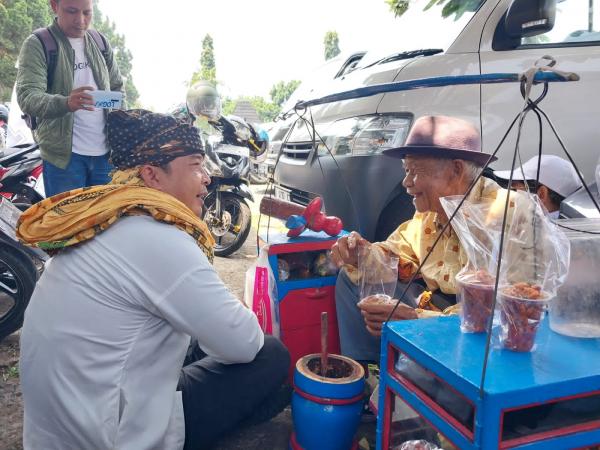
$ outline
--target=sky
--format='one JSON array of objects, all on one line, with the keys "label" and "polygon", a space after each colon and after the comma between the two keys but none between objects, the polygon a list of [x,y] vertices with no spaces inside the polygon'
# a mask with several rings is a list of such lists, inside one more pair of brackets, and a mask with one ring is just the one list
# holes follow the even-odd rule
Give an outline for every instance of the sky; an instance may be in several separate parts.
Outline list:
[{"label": "sky", "polygon": [[[421,0],[400,19],[395,18],[384,0],[244,0],[99,0],[100,10],[116,24],[117,31],[125,36],[126,44],[133,55],[133,76],[143,106],[162,112],[185,100],[186,84],[194,71],[199,68],[203,37],[208,33],[213,39],[217,73],[221,95],[230,97],[259,95],[268,100],[271,87],[279,81],[301,80],[324,63],[324,36],[327,31],[338,31],[341,52],[387,48],[391,51],[427,48],[446,36],[455,34],[442,27],[428,27]],[[451,29],[459,26],[451,21],[445,21]]]}]

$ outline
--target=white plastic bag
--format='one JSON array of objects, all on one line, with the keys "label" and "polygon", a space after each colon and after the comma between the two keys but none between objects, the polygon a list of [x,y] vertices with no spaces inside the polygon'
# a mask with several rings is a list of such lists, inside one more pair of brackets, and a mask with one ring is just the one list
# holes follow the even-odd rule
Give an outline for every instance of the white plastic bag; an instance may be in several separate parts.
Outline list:
[{"label": "white plastic bag", "polygon": [[245,281],[244,302],[256,315],[262,330],[266,334],[272,335],[276,337],[280,337],[280,329],[276,282],[274,275],[269,263],[268,254],[268,245],[264,245],[260,250],[257,262],[250,268],[246,271]]},{"label": "white plastic bag", "polygon": [[434,444],[424,440],[410,440],[412,441],[407,441],[402,444],[399,448],[399,450],[442,450]]}]

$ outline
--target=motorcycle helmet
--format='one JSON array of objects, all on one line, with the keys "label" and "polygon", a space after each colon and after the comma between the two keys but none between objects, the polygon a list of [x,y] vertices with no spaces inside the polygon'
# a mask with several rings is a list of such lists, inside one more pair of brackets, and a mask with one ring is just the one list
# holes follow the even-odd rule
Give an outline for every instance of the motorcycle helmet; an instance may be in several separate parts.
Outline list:
[{"label": "motorcycle helmet", "polygon": [[187,104],[181,103],[171,109],[168,114],[171,115],[177,119],[193,125],[195,121],[195,117],[190,113],[188,109]]},{"label": "motorcycle helmet", "polygon": [[8,108],[4,105],[0,104],[0,120],[2,120],[7,123],[8,123],[9,112]]},{"label": "motorcycle helmet", "polygon": [[202,115],[212,121],[218,121],[221,115],[221,100],[216,88],[206,81],[200,81],[189,87],[186,98],[187,106],[189,111],[196,116]]},{"label": "motorcycle helmet", "polygon": [[261,163],[266,160],[269,146],[269,136],[266,130],[263,129],[256,125],[253,126],[256,135],[255,140],[255,151],[250,153],[253,155],[253,162],[257,163]]},{"label": "motorcycle helmet", "polygon": [[269,135],[267,131],[261,128],[256,127],[259,136],[259,140],[264,141],[267,143],[269,142]]}]

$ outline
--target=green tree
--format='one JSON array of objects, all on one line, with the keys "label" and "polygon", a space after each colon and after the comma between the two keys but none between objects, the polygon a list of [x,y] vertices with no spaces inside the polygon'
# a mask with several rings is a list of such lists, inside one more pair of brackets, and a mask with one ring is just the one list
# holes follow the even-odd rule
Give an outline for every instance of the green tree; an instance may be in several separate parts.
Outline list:
[{"label": "green tree", "polygon": [[269,102],[260,96],[241,96],[236,99],[224,98],[222,106],[222,114],[225,116],[233,114],[239,101],[248,101],[256,110],[262,122],[271,122],[279,114],[281,107],[275,104],[276,103]]},{"label": "green tree", "polygon": [[399,17],[403,15],[408,9],[409,5],[409,0],[385,0],[385,1],[388,5],[390,9],[393,13],[395,17]]},{"label": "green tree", "polygon": [[280,114],[282,105],[293,93],[300,83],[298,80],[292,80],[288,82],[280,81],[272,86],[270,92],[270,96],[272,101],[268,101],[264,98],[260,96],[241,96],[236,99],[224,98],[222,106],[222,113],[226,116],[232,114],[236,108],[238,101],[245,100],[250,102],[257,112],[262,122],[271,122]]},{"label": "green tree", "polygon": [[[481,2],[480,0],[429,0],[429,1],[423,10],[427,10],[434,6],[443,6],[441,14],[445,18],[454,15],[454,20],[458,20],[464,13],[468,11],[472,12],[476,10]],[[407,11],[411,4],[411,0],[384,0],[396,17],[400,17]]]},{"label": "green tree", "polygon": [[[8,100],[16,77],[16,70],[15,66],[22,43],[35,29],[46,26],[51,23],[53,13],[50,8],[48,0],[0,0],[0,100]],[[116,32],[115,25],[102,15],[98,7],[98,0],[94,0],[94,27],[106,35],[108,40],[115,51],[115,56],[121,72],[126,78],[125,91],[130,105],[135,105],[139,96],[131,77],[131,67],[132,55],[125,45],[125,38]]]},{"label": "green tree", "polygon": [[325,56],[325,60],[328,60],[336,56],[340,53],[339,44],[339,39],[338,35],[336,31],[329,31],[325,33],[324,42],[325,47],[324,52]]},{"label": "green tree", "polygon": [[200,69],[193,74],[191,80],[190,85],[202,80],[208,81],[216,86],[217,82],[216,77],[216,69],[214,53],[213,38],[208,34],[206,34],[202,42],[202,48],[200,60]]},{"label": "green tree", "polygon": [[274,104],[280,107],[285,103],[297,88],[301,82],[298,80],[292,80],[288,82],[280,81],[273,86],[270,91],[270,96]]},{"label": "green tree", "polygon": [[263,97],[257,96],[246,98],[252,105],[256,110],[262,122],[269,122],[274,120],[281,110],[280,106],[274,103],[266,101]]},{"label": "green tree", "polygon": [[117,33],[115,23],[110,21],[108,17],[104,17],[99,7],[99,0],[94,0],[94,13],[93,24],[94,28],[104,34],[113,49],[116,61],[123,77],[125,81],[124,90],[127,101],[129,107],[138,107],[139,93],[133,81],[131,73],[133,56],[131,52],[127,47],[124,35]]},{"label": "green tree", "polygon": [[0,0],[0,101],[9,101],[12,89],[16,76],[16,70],[15,66],[22,43],[29,34],[35,29],[47,25],[51,19],[51,11],[47,0]]},{"label": "green tree", "polygon": [[231,115],[235,109],[237,105],[237,101],[228,97],[227,97],[222,100],[222,113],[224,116]]}]

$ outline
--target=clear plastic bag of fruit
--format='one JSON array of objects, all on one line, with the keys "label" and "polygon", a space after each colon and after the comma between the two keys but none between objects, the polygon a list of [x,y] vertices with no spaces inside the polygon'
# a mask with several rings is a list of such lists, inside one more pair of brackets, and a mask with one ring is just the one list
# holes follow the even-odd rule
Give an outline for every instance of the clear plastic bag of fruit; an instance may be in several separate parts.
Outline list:
[{"label": "clear plastic bag of fruit", "polygon": [[[547,303],[555,296],[558,288],[564,281],[568,272],[570,248],[566,235],[550,219],[537,196],[523,191],[509,191],[502,189],[497,192],[496,200],[476,203],[465,200],[452,221],[452,227],[457,234],[469,262],[457,275],[457,297],[461,305],[461,329],[466,332],[485,332],[493,315],[492,306],[498,261],[501,256],[497,303],[500,313],[499,341],[500,347],[518,351],[530,351],[533,346],[533,341]],[[441,198],[446,215],[451,216],[462,199],[462,195]],[[502,227],[506,207],[506,218],[504,233]]]}]

